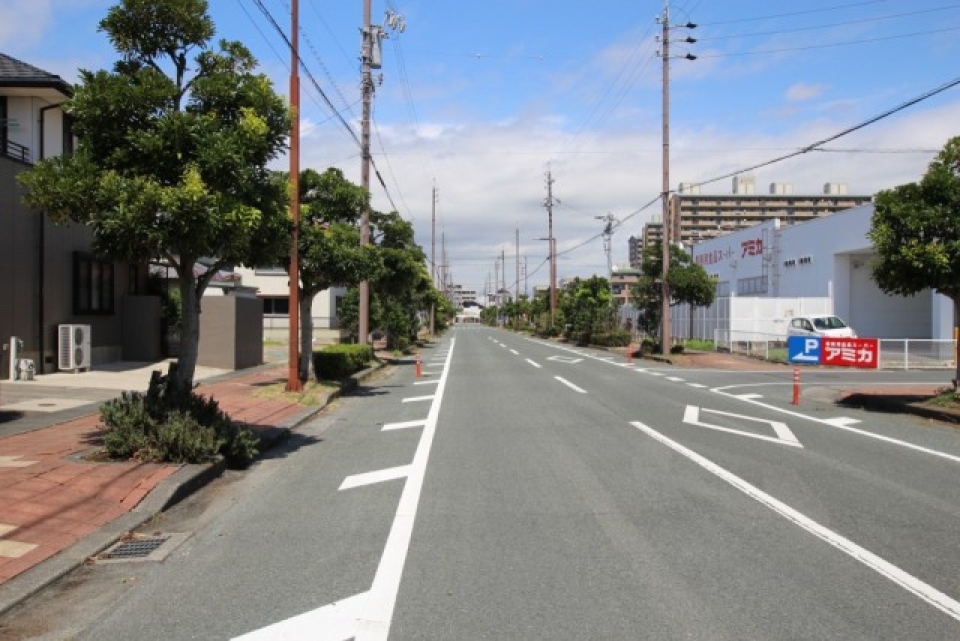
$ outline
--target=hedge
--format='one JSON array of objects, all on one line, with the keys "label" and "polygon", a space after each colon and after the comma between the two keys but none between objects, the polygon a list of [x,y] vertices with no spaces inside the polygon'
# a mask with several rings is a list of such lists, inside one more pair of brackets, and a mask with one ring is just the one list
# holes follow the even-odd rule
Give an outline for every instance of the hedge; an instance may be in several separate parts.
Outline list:
[{"label": "hedge", "polygon": [[325,347],[321,350],[312,353],[314,372],[317,380],[341,380],[363,369],[367,363],[374,359],[374,354],[372,346],[368,344],[336,344]]}]

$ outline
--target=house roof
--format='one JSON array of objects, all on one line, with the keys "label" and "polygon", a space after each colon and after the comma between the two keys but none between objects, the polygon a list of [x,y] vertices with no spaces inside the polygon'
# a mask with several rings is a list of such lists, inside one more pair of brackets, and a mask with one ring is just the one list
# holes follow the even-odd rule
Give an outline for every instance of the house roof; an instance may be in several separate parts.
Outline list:
[{"label": "house roof", "polygon": [[71,96],[73,92],[72,86],[60,77],[0,52],[0,94],[9,94],[11,89],[52,89],[67,97]]}]

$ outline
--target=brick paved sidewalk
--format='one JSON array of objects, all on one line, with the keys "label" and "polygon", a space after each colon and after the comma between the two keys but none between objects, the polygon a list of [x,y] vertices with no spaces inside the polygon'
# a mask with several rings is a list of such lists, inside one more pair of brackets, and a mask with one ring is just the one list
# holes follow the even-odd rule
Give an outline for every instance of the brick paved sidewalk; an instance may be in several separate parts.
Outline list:
[{"label": "brick paved sidewalk", "polygon": [[[178,471],[182,465],[146,463],[132,461],[116,462],[91,460],[83,457],[101,446],[99,412],[48,427],[0,439],[0,585],[62,551],[133,509],[164,480]],[[217,400],[221,409],[236,421],[249,427],[262,438],[274,438],[297,422],[319,410],[321,406],[307,407],[282,399],[257,398],[256,390],[270,384],[286,381],[286,368],[271,368],[200,385],[198,391]]]}]

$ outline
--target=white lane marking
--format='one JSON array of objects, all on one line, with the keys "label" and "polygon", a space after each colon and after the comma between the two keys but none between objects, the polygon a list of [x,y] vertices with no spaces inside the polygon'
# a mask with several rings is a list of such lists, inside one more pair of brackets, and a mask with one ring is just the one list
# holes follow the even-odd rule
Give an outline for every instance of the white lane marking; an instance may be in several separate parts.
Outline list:
[{"label": "white lane marking", "polygon": [[542,368],[542,366],[534,361],[530,359],[525,359],[527,363],[528,363],[537,368]]},{"label": "white lane marking", "polygon": [[410,472],[410,466],[408,465],[348,476],[344,480],[338,489],[341,490],[349,489],[407,477]]},{"label": "white lane marking", "polygon": [[417,381],[412,384],[417,385],[424,385],[437,384],[439,380],[435,379],[430,379],[432,380],[418,381]]},{"label": "white lane marking", "polygon": [[763,398],[762,394],[744,394],[740,395],[736,395],[735,398],[746,401]]},{"label": "white lane marking", "polygon": [[822,419],[754,400],[750,398],[738,396],[724,392],[719,388],[714,388],[710,391],[729,397],[738,398],[747,402],[770,410],[822,424],[838,429],[875,439],[912,450],[939,457],[955,462],[960,463],[960,456],[958,456],[935,450],[890,437],[885,436],[849,426],[849,420]]},{"label": "white lane marking", "polygon": [[504,348],[507,348],[507,345],[506,344],[500,343],[500,346]]},{"label": "white lane marking", "polygon": [[687,383],[688,386],[699,389],[708,387],[707,386],[707,385],[699,383]]},{"label": "white lane marking", "polygon": [[430,401],[434,399],[434,395],[426,395],[428,396],[409,397],[402,399],[402,403],[427,401]]},{"label": "white lane marking", "polygon": [[388,423],[383,425],[381,431],[386,431],[419,427],[426,425],[426,419],[422,420],[414,420],[402,422]]},{"label": "white lane marking", "polygon": [[[688,405],[685,409],[683,420],[684,423],[715,430],[801,448],[803,447],[789,428],[781,422],[735,414],[731,413]],[[700,411],[707,413],[739,419],[751,422],[756,422],[770,426],[778,437],[773,437],[711,424],[705,422],[700,419]]]},{"label": "white lane marking", "polygon": [[835,418],[824,419],[823,422],[835,427],[842,427],[859,423],[861,423],[860,419],[856,419],[849,417],[833,417]]},{"label": "white lane marking", "polygon": [[564,363],[569,364],[575,364],[580,362],[584,359],[564,356],[554,355],[556,356],[549,356],[546,360]]},{"label": "white lane marking", "polygon": [[674,382],[684,382],[684,379],[679,377],[671,376],[667,376],[665,380],[671,381]]},{"label": "white lane marking", "polygon": [[456,339],[451,339],[450,354],[442,374],[437,394],[431,408],[403,489],[392,526],[370,590],[268,626],[239,637],[247,641],[272,641],[276,639],[312,641],[320,640],[339,641],[350,638],[383,641],[388,637],[406,557],[408,551],[430,452],[435,432]]},{"label": "white lane marking", "polygon": [[694,462],[750,497],[781,515],[788,520],[890,580],[955,619],[960,620],[960,603],[930,585],[911,575],[843,536],[825,527],[713,462],[640,422],[630,423],[646,434]]},{"label": "white lane marking", "polygon": [[658,377],[665,376],[665,374],[660,372],[654,371],[647,371],[648,374]]},{"label": "white lane marking", "polygon": [[580,393],[586,394],[587,392],[583,389],[566,380],[559,376],[555,376],[556,381],[557,380],[571,389]]},{"label": "white lane marking", "polygon": [[518,351],[514,349],[510,349],[510,352],[515,355],[519,355],[519,353]]}]

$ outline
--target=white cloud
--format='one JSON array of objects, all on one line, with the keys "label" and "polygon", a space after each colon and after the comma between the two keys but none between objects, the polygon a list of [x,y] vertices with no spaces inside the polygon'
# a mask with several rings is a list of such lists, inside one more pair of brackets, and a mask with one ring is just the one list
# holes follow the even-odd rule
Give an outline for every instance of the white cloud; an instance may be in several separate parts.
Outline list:
[{"label": "white cloud", "polygon": [[797,83],[790,86],[786,92],[786,99],[791,102],[812,100],[822,95],[824,91],[824,86],[820,84],[801,83]]}]

